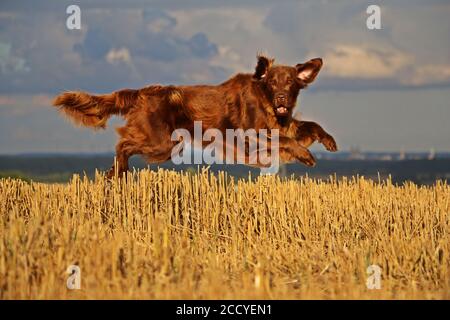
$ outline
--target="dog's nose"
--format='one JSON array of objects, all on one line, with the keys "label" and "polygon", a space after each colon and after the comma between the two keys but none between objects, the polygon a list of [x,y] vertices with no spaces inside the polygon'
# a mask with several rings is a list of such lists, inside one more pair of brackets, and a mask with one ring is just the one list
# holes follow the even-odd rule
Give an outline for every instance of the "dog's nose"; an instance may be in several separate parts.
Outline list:
[{"label": "dog's nose", "polygon": [[276,100],[279,102],[285,102],[287,98],[287,95],[283,93],[280,93],[276,95]]}]

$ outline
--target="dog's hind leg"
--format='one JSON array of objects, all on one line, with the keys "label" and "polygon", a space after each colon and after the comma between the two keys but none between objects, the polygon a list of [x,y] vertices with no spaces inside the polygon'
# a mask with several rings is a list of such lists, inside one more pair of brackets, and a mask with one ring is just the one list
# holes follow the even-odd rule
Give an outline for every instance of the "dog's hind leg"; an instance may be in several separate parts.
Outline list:
[{"label": "dog's hind leg", "polygon": [[128,165],[128,161],[130,157],[136,154],[142,154],[143,145],[145,145],[147,140],[145,135],[137,128],[129,123],[126,126],[118,128],[116,130],[120,136],[120,140],[116,146],[116,157],[115,162],[112,166],[107,175],[108,178],[113,178],[116,173],[120,179],[124,172],[128,171],[129,167]]},{"label": "dog's hind leg", "polygon": [[116,147],[116,157],[115,162],[112,166],[107,175],[108,178],[112,178],[117,172],[118,178],[122,177],[123,173],[129,170],[128,161],[131,156],[135,154],[139,154],[141,152],[136,147],[131,140],[125,139],[122,138],[119,142]]},{"label": "dog's hind leg", "polygon": [[146,131],[139,127],[132,125],[118,128],[117,130],[121,137],[116,147],[116,161],[108,173],[108,178],[112,178],[117,173],[119,177],[122,177],[123,173],[129,170],[128,161],[131,156],[138,154],[142,155],[147,161],[149,163],[160,163],[171,159],[172,150],[176,143],[171,140],[171,136],[168,130],[162,129],[157,132],[156,131]]}]

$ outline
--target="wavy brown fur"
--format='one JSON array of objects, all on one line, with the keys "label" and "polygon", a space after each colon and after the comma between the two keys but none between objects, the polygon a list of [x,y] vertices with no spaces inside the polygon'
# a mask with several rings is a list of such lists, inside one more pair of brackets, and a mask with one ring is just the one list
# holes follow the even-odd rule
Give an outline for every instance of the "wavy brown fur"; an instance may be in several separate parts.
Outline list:
[{"label": "wavy brown fur", "polygon": [[76,124],[96,128],[105,128],[107,120],[114,114],[126,114],[131,107],[136,103],[139,95],[139,90],[124,89],[110,94],[98,95],[93,95],[83,92],[65,92],[57,96],[53,101],[53,105],[59,107],[60,110],[71,118]]},{"label": "wavy brown fur", "polygon": [[[128,158],[138,153],[143,156],[150,162],[162,162],[170,159],[173,149],[179,142],[172,139],[173,130],[182,128],[194,135],[194,121],[202,121],[203,130],[214,128],[220,130],[224,136],[228,129],[280,129],[280,156],[282,161],[300,161],[308,165],[314,165],[314,158],[307,148],[316,141],[322,142],[329,151],[336,151],[336,144],[333,138],[314,122],[299,121],[291,117],[300,90],[315,78],[321,67],[321,61],[317,59],[294,67],[274,64],[274,60],[259,54],[254,74],[239,74],[218,85],[172,86],[151,85],[137,90],[126,89],[103,95],[93,95],[83,92],[66,92],[56,97],[54,104],[78,124],[96,128],[104,128],[110,115],[121,115],[126,121],[125,125],[117,129],[120,139],[116,147],[117,166],[112,168],[109,175],[121,174],[128,169]],[[302,72],[302,81],[299,80],[299,72]]]}]

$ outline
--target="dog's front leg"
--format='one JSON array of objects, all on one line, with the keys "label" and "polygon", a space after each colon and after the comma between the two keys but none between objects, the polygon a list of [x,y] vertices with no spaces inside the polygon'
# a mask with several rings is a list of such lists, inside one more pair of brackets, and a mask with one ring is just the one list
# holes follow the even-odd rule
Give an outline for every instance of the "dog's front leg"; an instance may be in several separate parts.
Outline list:
[{"label": "dog's front leg", "polygon": [[336,142],[334,138],[324,130],[321,126],[314,122],[306,121],[296,121],[296,132],[295,136],[297,141],[304,147],[307,148],[311,145],[316,141],[324,145],[327,150],[331,152],[335,152],[338,150]]},{"label": "dog's front leg", "polygon": [[284,162],[291,162],[298,161],[306,165],[311,167],[315,166],[316,162],[315,158],[309,150],[294,139],[289,138],[284,136],[279,136],[279,151],[280,159]]},{"label": "dog's front leg", "polygon": [[[258,147],[256,154],[250,153],[251,154],[246,153],[246,160],[252,158],[258,161],[249,165],[260,167],[265,167],[267,168],[273,165],[273,161],[288,163],[295,162],[300,162],[308,166],[313,166],[317,163],[314,157],[308,149],[304,147],[296,140],[286,136],[278,136],[277,140],[273,142],[273,136],[266,136],[265,134],[263,141],[259,136],[257,143]],[[274,157],[278,157],[278,160],[275,160]],[[262,154],[266,155],[261,158]],[[270,159],[268,163],[268,158]],[[249,162],[245,163],[249,164]]]}]

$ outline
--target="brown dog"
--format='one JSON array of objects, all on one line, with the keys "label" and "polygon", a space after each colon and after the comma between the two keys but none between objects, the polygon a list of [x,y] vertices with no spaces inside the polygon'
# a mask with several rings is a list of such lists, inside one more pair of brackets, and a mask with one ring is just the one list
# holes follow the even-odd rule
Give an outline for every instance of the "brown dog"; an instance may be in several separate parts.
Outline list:
[{"label": "brown dog", "polygon": [[136,90],[126,89],[103,95],[93,95],[83,92],[66,92],[56,97],[53,104],[57,106],[77,123],[86,126],[96,128],[104,128],[109,117],[114,114],[123,116],[127,121],[126,126],[116,129],[121,137],[116,147],[117,168],[112,168],[108,176],[112,176],[116,170],[120,175],[128,169],[128,158],[135,154],[141,154],[150,162],[162,162],[170,159],[172,148],[178,143],[171,140],[171,134],[176,129],[183,128],[193,133],[194,121],[202,121],[203,130],[217,128],[223,132],[227,129],[279,129],[279,154],[283,162],[299,161],[310,166],[315,165],[315,159],[307,148],[316,141],[320,142],[330,151],[337,151],[335,140],[317,124],[313,122],[298,121],[291,117],[299,92],[315,79],[322,66],[322,60],[318,58],[295,66],[274,65],[274,60],[260,55],[254,74],[238,74],[220,85],[164,86],[155,85]]}]

